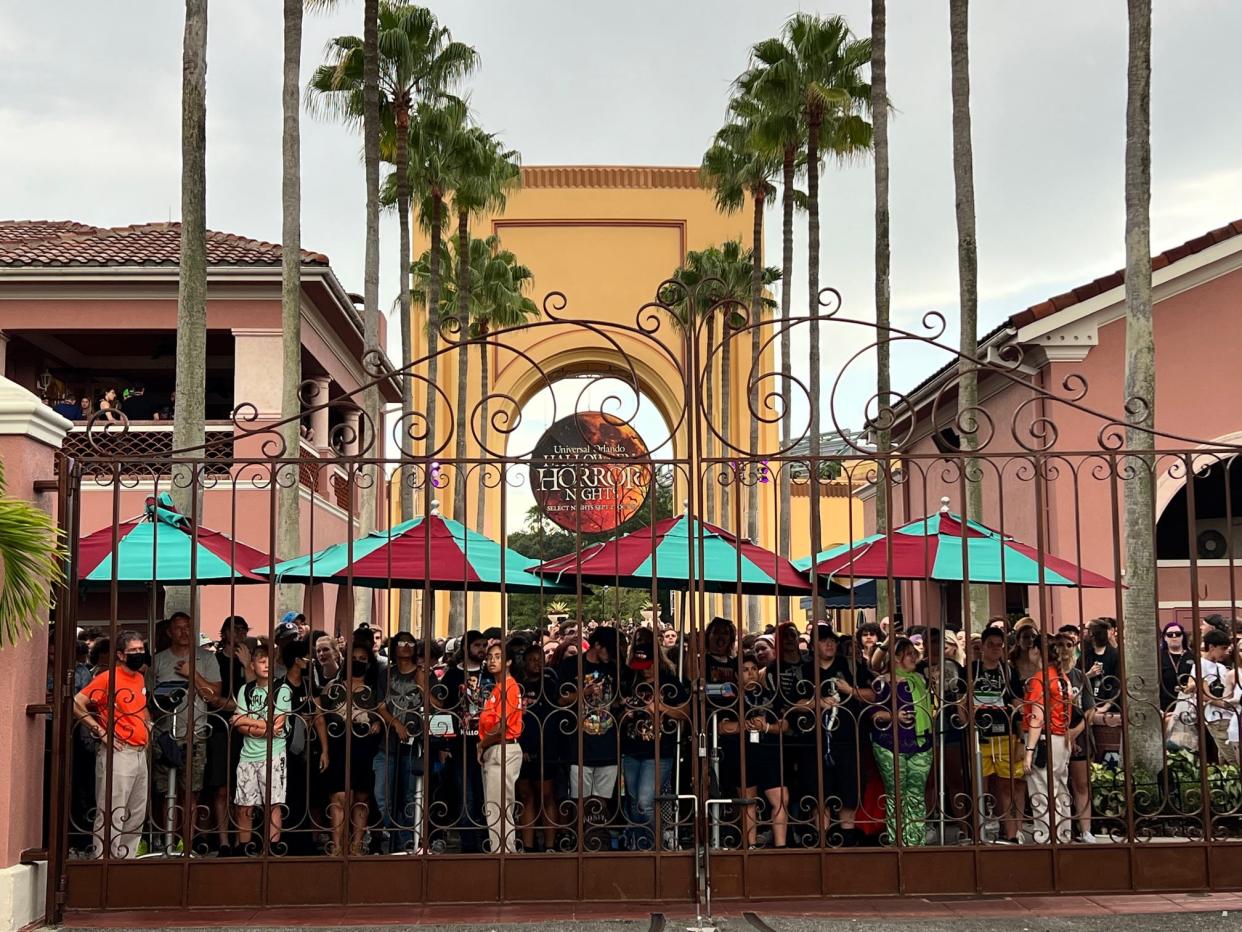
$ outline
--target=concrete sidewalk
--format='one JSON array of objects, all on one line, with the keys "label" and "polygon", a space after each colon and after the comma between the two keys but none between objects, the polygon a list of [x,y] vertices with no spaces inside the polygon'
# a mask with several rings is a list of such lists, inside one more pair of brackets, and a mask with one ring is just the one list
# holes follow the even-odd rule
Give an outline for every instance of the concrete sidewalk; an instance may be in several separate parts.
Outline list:
[{"label": "concrete sidewalk", "polygon": [[1242,915],[1242,893],[1108,896],[1042,896],[1034,897],[841,899],[753,904],[722,904],[711,919],[697,917],[683,908],[610,904],[535,904],[525,907],[463,906],[441,907],[328,907],[257,910],[193,910],[169,912],[97,912],[70,914],[62,930],[160,929],[164,932],[216,929],[258,932],[308,929],[389,932],[403,929],[450,932],[804,932],[843,929],[853,932],[1031,932],[1049,930],[1169,932],[1170,928],[1209,932],[1218,929],[1237,929]]}]

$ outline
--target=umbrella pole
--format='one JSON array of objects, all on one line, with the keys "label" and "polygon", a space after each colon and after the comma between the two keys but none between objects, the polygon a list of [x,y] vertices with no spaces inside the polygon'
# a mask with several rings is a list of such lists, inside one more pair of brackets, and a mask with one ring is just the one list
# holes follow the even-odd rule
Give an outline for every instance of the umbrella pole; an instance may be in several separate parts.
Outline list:
[{"label": "umbrella pole", "polygon": [[947,603],[945,587],[941,585],[940,613],[941,629],[939,639],[938,675],[939,705],[937,711],[938,792],[939,814],[939,844],[945,845],[945,753],[947,749],[947,735],[945,729],[944,713],[946,708],[945,698],[945,640],[947,636]]}]

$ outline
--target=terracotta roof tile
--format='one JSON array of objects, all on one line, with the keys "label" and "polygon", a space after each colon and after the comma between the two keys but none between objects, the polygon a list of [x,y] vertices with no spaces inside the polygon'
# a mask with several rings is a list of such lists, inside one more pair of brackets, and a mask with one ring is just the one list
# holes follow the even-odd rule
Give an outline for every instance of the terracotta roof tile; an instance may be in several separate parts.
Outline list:
[{"label": "terracotta roof tile", "polygon": [[[0,268],[139,266],[176,266],[179,262],[180,224],[176,222],[144,224],[110,228],[98,228],[66,221],[0,221]],[[282,248],[278,245],[233,234],[207,231],[207,259],[210,266],[279,266]],[[304,264],[327,266],[327,255],[302,250]]]},{"label": "terracotta roof tile", "polygon": [[0,221],[0,243],[5,245],[42,239],[66,233],[86,233],[97,232],[99,228],[73,221],[27,220]]},{"label": "terracotta roof tile", "polygon": [[[1030,306],[1010,316],[1009,323],[1016,328],[1020,328],[1124,284],[1124,270],[1118,270],[1065,293]],[[1218,243],[1242,234],[1242,218],[1152,256],[1152,271],[1161,269],[1172,263],[1202,251]]]},{"label": "terracotta roof tile", "polygon": [[693,189],[700,188],[699,169],[695,167],[619,166],[583,165],[579,166],[525,166],[522,170],[522,183],[525,188],[572,188]]}]

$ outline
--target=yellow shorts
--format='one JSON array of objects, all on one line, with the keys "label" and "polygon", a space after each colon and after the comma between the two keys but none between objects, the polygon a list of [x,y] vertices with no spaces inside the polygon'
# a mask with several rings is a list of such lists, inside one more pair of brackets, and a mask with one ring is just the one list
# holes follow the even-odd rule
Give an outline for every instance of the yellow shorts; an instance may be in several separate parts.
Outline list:
[{"label": "yellow shorts", "polygon": [[1024,771],[1020,737],[1015,735],[989,736],[981,740],[982,772],[984,778],[992,776],[1020,779],[1024,777]]}]

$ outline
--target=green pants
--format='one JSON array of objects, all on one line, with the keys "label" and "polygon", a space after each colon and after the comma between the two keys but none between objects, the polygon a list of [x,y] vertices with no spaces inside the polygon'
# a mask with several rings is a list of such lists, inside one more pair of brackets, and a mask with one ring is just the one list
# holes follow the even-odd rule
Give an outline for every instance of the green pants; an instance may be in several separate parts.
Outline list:
[{"label": "green pants", "polygon": [[905,846],[922,846],[925,842],[926,803],[925,790],[933,759],[932,750],[900,754],[899,769],[895,767],[894,753],[874,743],[874,757],[885,788],[885,809],[887,833],[891,843],[896,843],[897,834],[896,797],[899,788],[901,808],[901,840]]}]

